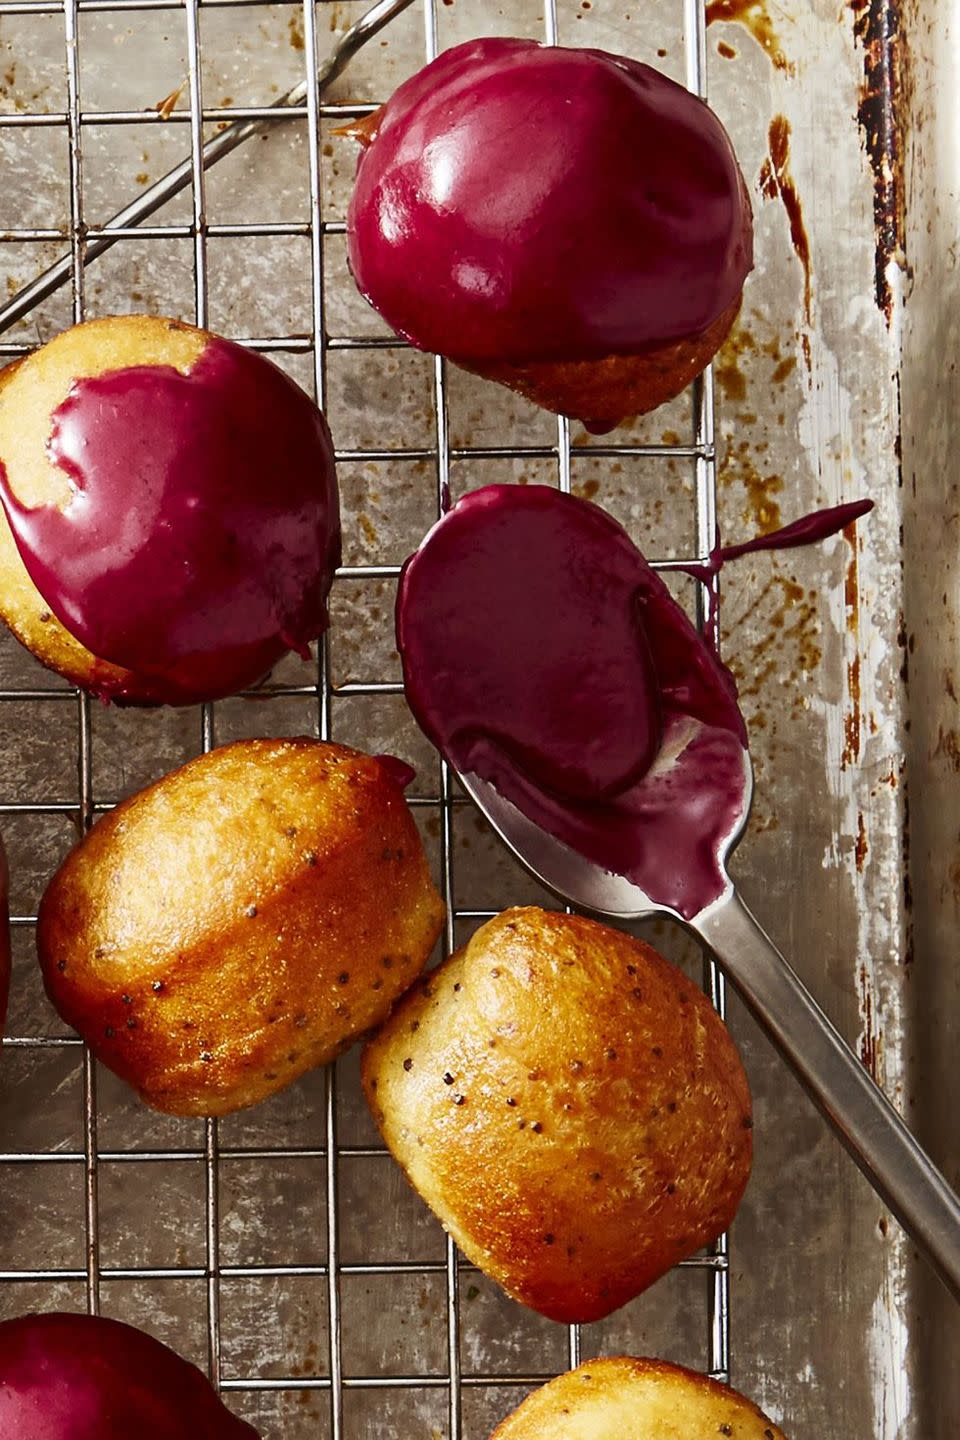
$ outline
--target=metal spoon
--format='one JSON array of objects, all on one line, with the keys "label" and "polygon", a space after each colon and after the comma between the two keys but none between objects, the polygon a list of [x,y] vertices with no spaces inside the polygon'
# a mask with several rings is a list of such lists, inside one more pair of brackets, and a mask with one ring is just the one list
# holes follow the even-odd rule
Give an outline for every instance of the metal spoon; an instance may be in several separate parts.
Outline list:
[{"label": "metal spoon", "polygon": [[716,851],[717,875],[723,886],[721,897],[688,919],[626,879],[605,871],[544,831],[476,774],[460,774],[461,783],[507,845],[540,882],[574,905],[623,922],[663,913],[684,924],[707,944],[732,984],[779,1049],[806,1090],[890,1210],[895,1214],[955,1297],[960,1299],[960,1202],[887,1099],[744,904],[727,873],[727,861],[746,828],[753,787],[752,765],[745,749],[742,808]]},{"label": "metal spoon", "polygon": [[[102,231],[88,238],[82,251],[85,264],[101,255],[122,237],[109,234],[112,229],[122,230],[140,224],[193,182],[193,159],[187,158],[137,196],[135,200],[108,220]],[[341,36],[331,54],[318,69],[318,89],[322,91],[339,76],[356,52],[411,4],[413,0],[379,0]],[[261,134],[286,117],[285,111],[304,103],[309,87],[304,79],[269,107],[279,113],[274,116],[232,122],[203,146],[201,158],[204,171],[249,139]],[[10,326],[72,278],[73,257],[66,254],[0,307],[0,331]]]}]

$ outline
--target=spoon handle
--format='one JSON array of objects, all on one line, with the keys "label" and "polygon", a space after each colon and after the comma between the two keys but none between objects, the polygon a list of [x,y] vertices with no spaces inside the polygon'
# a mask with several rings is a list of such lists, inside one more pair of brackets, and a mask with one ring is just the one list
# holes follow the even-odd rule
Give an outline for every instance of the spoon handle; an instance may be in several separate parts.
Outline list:
[{"label": "spoon handle", "polygon": [[960,1299],[960,1202],[873,1079],[845,1042],[734,890],[726,901],[695,919],[692,926],[709,945],[732,984],[785,1057],[806,1090],[892,1213],[897,1217],[955,1297]]}]

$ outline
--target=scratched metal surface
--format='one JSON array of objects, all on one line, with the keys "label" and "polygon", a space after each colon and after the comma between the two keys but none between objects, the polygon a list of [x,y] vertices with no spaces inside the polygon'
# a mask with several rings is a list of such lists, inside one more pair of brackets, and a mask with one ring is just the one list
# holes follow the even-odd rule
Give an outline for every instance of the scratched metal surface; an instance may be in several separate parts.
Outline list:
[{"label": "scratched metal surface", "polygon": [[[957,1180],[953,948],[958,916],[957,489],[948,458],[958,390],[956,304],[956,129],[950,82],[950,5],[786,0],[768,8],[716,0],[707,33],[708,91],[735,140],[755,200],[758,260],[736,331],[716,366],[718,505],[724,536],[736,539],[817,506],[869,492],[878,507],[853,540],[741,562],[724,576],[724,651],[741,685],[757,776],[755,817],[735,866],[744,894],[836,1022]],[[571,1352],[567,1331],[519,1310],[475,1273],[461,1273],[452,1331],[445,1238],[376,1144],[356,1088],[356,1056],[341,1061],[334,1111],[341,1153],[334,1190],[322,1149],[328,1096],[322,1075],[219,1127],[219,1242],[210,1252],[207,1138],[202,1125],[149,1115],[106,1073],[96,1077],[102,1310],[144,1325],[202,1364],[208,1363],[210,1253],[217,1262],[222,1373],[232,1404],[274,1440],[324,1436],[450,1437],[451,1334],[463,1373],[462,1435],[481,1440],[524,1391],[508,1378],[564,1369]],[[917,1268],[909,1247],[741,1009],[729,1002],[756,1096],[756,1169],[730,1245],[731,1377],[798,1440],[945,1440],[960,1429],[956,1317]],[[31,1159],[0,1166],[0,1314],[86,1303],[84,1078],[77,1047],[21,1044],[5,1051],[0,1089],[0,1150]],[[423,449],[425,458],[349,460],[341,465],[347,565],[397,564],[436,514],[436,434],[432,362],[407,351],[329,349],[327,412],[341,450]],[[13,863],[13,912],[28,921],[48,873],[76,836],[77,708],[74,699],[11,698],[9,691],[63,688],[5,636],[0,641],[0,819]],[[616,458],[573,427],[570,482],[626,522],[652,559],[693,553],[693,465],[668,451],[692,440],[691,406],[683,400],[609,439],[665,446],[662,456]],[[330,651],[333,737],[402,754],[418,766],[421,796],[438,794],[438,767],[396,696],[342,691],[399,675],[390,631],[393,580],[337,581]],[[209,238],[209,324],[229,336],[301,338],[275,357],[309,388],[313,377],[309,239],[297,234]],[[189,65],[183,9],[97,9],[79,11],[82,110],[148,111],[180,86]],[[304,29],[300,5],[201,5],[204,104],[225,107],[268,102],[303,74]],[[453,447],[543,446],[536,459],[452,458],[452,493],[496,479],[558,480],[555,422],[495,389],[451,372],[447,391]],[[309,221],[307,129],[299,119],[230,158],[207,177],[210,223]],[[677,1270],[643,1298],[579,1338],[583,1356],[634,1349],[709,1368],[707,1271]],[[95,707],[91,716],[93,798],[106,805],[196,753],[202,740],[197,712],[124,713]],[[84,127],[85,219],[97,224],[188,151],[189,126],[156,118]],[[193,240],[188,236],[120,243],[88,272],[87,314],[142,308],[194,318]],[[63,125],[0,127],[0,227],[67,227],[69,154]],[[565,0],[558,9],[559,41],[625,50],[684,78],[684,7],[679,0]],[[64,110],[64,16],[0,6],[0,116]],[[467,808],[454,810],[450,848],[458,937],[486,910],[539,896]],[[417,5],[356,60],[329,99],[382,100],[424,57],[424,13]],[[311,693],[216,706],[215,737],[315,731],[321,707]],[[483,32],[544,35],[544,10],[528,0],[482,5],[456,0],[437,9],[440,46]],[[340,234],[325,235],[326,332],[333,337],[385,333],[351,288]],[[18,925],[10,1029],[20,1039],[64,1036],[41,993],[26,923]],[[342,218],[352,169],[350,148],[324,120],[320,139],[323,218]],[[5,241],[2,279],[11,293],[63,250],[64,241]],[[45,339],[73,318],[63,291],[2,337],[8,348]],[[326,1],[316,9],[320,53],[362,7]],[[431,855],[440,866],[441,810],[419,809]],[[697,957],[662,925],[654,940],[688,965]],[[317,672],[289,660],[275,679],[309,687]],[[158,218],[187,227],[193,210],[187,193]],[[347,1377],[368,1377],[333,1404],[338,1363]],[[340,1342],[329,1326],[333,1293],[340,1306]]]}]

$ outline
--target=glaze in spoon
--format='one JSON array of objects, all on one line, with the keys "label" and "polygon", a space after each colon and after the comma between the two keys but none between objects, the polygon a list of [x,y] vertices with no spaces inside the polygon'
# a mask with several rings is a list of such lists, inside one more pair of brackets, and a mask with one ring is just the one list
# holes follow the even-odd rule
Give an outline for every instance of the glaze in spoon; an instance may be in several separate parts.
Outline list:
[{"label": "glaze in spoon", "polygon": [[[870,1181],[954,1294],[960,1299],[960,1202],[742,900],[726,867],[746,827],[752,796],[752,768],[733,681],[621,527],[597,507],[545,487],[492,486],[465,496],[434,528],[404,569],[398,600],[398,638],[407,696],[415,717],[504,842],[541,883],[578,907],[623,922],[666,913],[701,938]],[[786,531],[785,545],[817,533],[809,524]]]}]

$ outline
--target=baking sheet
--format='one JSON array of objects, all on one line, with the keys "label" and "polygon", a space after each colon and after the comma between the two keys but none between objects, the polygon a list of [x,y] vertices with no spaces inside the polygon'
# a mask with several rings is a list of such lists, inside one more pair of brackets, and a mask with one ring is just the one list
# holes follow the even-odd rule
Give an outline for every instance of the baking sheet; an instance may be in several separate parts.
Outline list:
[{"label": "baking sheet", "polygon": [[[957,494],[949,442],[957,392],[955,38],[948,4],[713,1],[705,45],[710,99],[732,133],[755,203],[757,264],[734,335],[716,365],[718,517],[730,542],[815,507],[869,494],[877,507],[853,540],[741,561],[724,574],[724,652],[740,683],[757,775],[755,815],[734,867],[745,898],[957,1184],[954,939],[958,917]],[[3,1052],[0,1147],[15,1160],[0,1167],[0,1315],[87,1304],[87,1216],[97,1204],[102,1311],[144,1326],[206,1366],[213,1294],[230,1403],[274,1440],[333,1434],[455,1438],[450,1376],[462,1371],[462,1436],[482,1440],[527,1387],[506,1382],[566,1368],[574,1342],[567,1330],[519,1309],[474,1271],[452,1269],[443,1234],[384,1154],[358,1093],[355,1055],[340,1061],[333,1089],[321,1073],[217,1129],[218,1160],[204,1124],[150,1115],[105,1071],[96,1076],[95,1130],[85,1119],[83,1058],[41,995],[29,924],[46,877],[77,835],[85,798],[104,808],[201,749],[199,711],[136,713],[90,706],[88,753],[74,695],[5,636],[0,641],[0,819],[13,869],[16,964],[9,1031],[21,1041]],[[329,649],[332,737],[405,756],[417,767],[418,818],[439,876],[447,836],[458,941],[491,909],[545,896],[501,851],[468,805],[443,808],[439,765],[404,708],[392,638],[393,575],[436,514],[438,477],[434,362],[400,347],[360,348],[344,340],[388,334],[350,284],[341,232],[354,158],[329,113],[319,134],[326,349],[315,365],[308,123],[300,117],[250,144],[207,174],[205,210],[211,228],[289,221],[286,235],[211,234],[206,243],[211,328],[260,343],[309,390],[325,369],[327,413],[340,451],[347,567],[386,567],[389,572],[337,580]],[[753,1024],[732,999],[728,1009],[756,1094],[756,1168],[730,1244],[730,1376],[797,1440],[943,1440],[960,1429],[957,1316]],[[90,2],[78,16],[83,219],[96,225],[190,151],[187,95],[165,120],[155,110],[189,73],[185,9]],[[377,102],[422,63],[430,36],[442,47],[483,32],[542,36],[555,17],[559,42],[623,50],[685,79],[698,0],[567,0],[554,11],[525,0],[444,3],[426,15],[418,3],[360,54],[324,102]],[[63,11],[0,3],[0,230],[70,231],[71,203]],[[609,507],[655,560],[693,554],[695,461],[668,453],[696,438],[689,399],[598,441],[571,427],[571,488]],[[495,480],[558,482],[566,473],[565,431],[517,398],[450,369],[446,378],[452,494]],[[204,106],[212,110],[268,103],[304,74],[307,29],[301,4],[205,3],[198,8]],[[651,1352],[707,1370],[724,1351],[714,1269],[685,1266],[607,1322],[582,1328],[580,1353]],[[193,203],[188,191],[155,218],[175,234],[121,242],[88,269],[85,314],[141,309],[195,318]],[[317,732],[328,709],[316,668],[291,658],[273,676],[284,694],[217,704],[214,737]],[[64,251],[66,240],[13,237],[0,244],[10,294]],[[3,355],[46,339],[75,317],[66,289],[0,337]],[[327,0],[314,10],[320,56],[363,7]],[[654,942],[699,973],[699,956],[680,934],[657,924]],[[660,454],[619,455],[623,444],[665,447]],[[90,1149],[101,1155],[93,1197]]]}]

